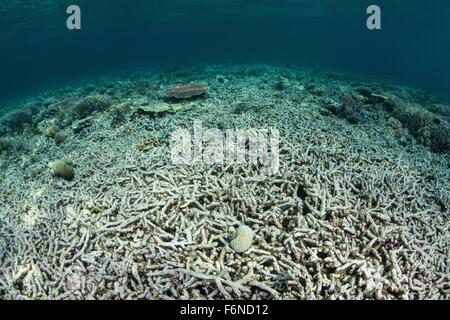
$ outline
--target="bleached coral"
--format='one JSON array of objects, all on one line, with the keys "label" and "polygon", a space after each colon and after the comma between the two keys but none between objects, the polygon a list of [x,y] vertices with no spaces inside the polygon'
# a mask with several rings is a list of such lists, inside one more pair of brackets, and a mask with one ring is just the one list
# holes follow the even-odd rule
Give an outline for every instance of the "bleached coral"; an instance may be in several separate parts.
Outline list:
[{"label": "bleached coral", "polygon": [[[223,67],[209,67],[204,78],[211,84],[219,72],[231,80],[228,88],[214,92],[217,105],[157,119],[140,116],[108,130],[95,126],[57,146],[41,135],[30,137],[29,142],[38,156],[35,162],[13,158],[1,159],[0,166],[0,296],[4,299],[311,299],[448,299],[450,241],[448,212],[449,204],[449,182],[448,159],[412,142],[406,149],[398,141],[391,129],[385,126],[355,127],[340,119],[320,115],[321,106],[315,97],[305,92],[303,102],[295,104],[286,98],[275,98],[270,90],[260,90],[253,78],[247,78],[241,68],[236,65],[226,73]],[[170,159],[170,134],[176,128],[187,127],[198,118],[205,127],[223,128],[280,127],[280,171],[271,177],[258,176],[259,167],[251,165],[174,165]],[[244,254],[235,254],[225,236],[230,227],[238,225],[243,220],[255,233],[251,249]],[[53,178],[45,163],[65,155],[77,165],[77,179],[70,181]],[[237,101],[237,95],[254,97],[255,103],[262,106],[258,111],[234,114],[228,101]],[[279,71],[260,67],[261,76],[277,78]],[[138,148],[141,142],[153,138],[146,154]],[[292,79],[292,86],[282,91],[287,95],[299,85]],[[302,79],[313,78],[311,73],[299,70]],[[106,122],[108,113],[99,114],[98,123]],[[237,81],[236,74],[244,75]]]},{"label": "bleached coral", "polygon": [[254,234],[253,230],[249,227],[245,225],[240,225],[236,231],[234,239],[230,242],[230,247],[238,253],[242,253],[247,251],[251,247],[253,240]]}]

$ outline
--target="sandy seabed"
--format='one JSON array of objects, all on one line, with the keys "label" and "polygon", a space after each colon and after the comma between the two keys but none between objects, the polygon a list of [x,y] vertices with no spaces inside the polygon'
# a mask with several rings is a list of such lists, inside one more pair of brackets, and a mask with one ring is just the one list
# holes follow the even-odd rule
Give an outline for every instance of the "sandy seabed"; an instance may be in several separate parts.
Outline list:
[{"label": "sandy seabed", "polygon": [[[214,66],[156,72],[141,72],[125,79],[100,79],[49,91],[28,99],[23,108],[39,105],[26,125],[16,124],[19,128],[7,128],[2,132],[3,146],[0,157],[0,299],[446,299],[450,299],[449,270],[449,161],[447,153],[435,153],[412,137],[407,128],[382,106],[387,95],[422,104],[433,99],[414,89],[342,74],[317,70],[260,65]],[[241,164],[207,165],[174,165],[171,160],[171,133],[178,128],[192,129],[193,121],[201,121],[204,129],[278,128],[280,132],[280,169],[274,176],[260,176],[260,165]],[[144,113],[142,107],[162,102],[164,89],[178,81],[199,81],[209,84],[207,95],[187,100],[165,102],[181,106],[180,111],[157,114]],[[238,254],[229,246],[234,231],[241,223],[250,226],[255,234],[251,249]],[[362,123],[352,123],[338,112],[343,98],[350,95],[358,102],[367,119]],[[85,114],[75,111],[78,102],[88,95],[110,95],[113,105]],[[65,157],[74,164],[74,178],[68,181],[54,175],[48,163]],[[3,121],[11,126],[15,121]]]}]

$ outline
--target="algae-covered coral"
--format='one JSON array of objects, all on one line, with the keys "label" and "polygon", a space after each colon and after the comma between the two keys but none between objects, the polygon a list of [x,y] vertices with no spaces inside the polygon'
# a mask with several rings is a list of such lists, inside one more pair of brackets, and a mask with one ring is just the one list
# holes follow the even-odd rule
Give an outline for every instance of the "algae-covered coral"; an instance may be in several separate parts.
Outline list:
[{"label": "algae-covered coral", "polygon": [[70,180],[74,177],[74,173],[72,161],[66,158],[65,159],[59,160],[54,160],[56,161],[50,163],[49,165],[52,169],[53,170],[53,174],[59,177],[63,178],[67,180]]}]

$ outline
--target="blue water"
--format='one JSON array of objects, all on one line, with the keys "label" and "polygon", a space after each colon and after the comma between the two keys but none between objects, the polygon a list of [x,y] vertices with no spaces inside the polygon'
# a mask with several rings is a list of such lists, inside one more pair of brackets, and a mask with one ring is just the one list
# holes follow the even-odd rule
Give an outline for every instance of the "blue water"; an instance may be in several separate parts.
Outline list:
[{"label": "blue water", "polygon": [[[214,63],[237,63],[256,62],[324,67],[346,72],[359,73],[393,82],[419,87],[443,95],[448,94],[450,86],[450,2],[446,0],[308,0],[197,0],[193,1],[117,0],[57,0],[28,1],[24,0],[1,1],[0,9],[0,102],[72,80],[110,73],[118,73],[143,67]],[[73,3],[79,5],[82,12],[82,31],[69,31],[66,27],[66,8]],[[382,13],[382,29],[370,31],[366,27],[366,8],[373,3],[379,5]]]}]

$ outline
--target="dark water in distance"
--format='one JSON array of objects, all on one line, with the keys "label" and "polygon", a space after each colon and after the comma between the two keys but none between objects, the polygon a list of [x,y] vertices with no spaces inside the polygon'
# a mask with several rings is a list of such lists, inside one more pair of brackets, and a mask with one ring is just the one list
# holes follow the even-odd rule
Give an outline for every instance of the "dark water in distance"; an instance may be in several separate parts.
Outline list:
[{"label": "dark water in distance", "polygon": [[[446,0],[206,0],[163,1],[154,0],[0,0],[0,106],[7,99],[70,80],[143,67],[170,66],[177,64],[234,63],[256,62],[328,67],[336,70],[360,73],[423,88],[443,95],[448,94],[450,86],[450,2]],[[66,8],[72,4],[80,5],[82,13],[82,31],[69,31],[66,27]],[[366,8],[372,4],[380,5],[382,14],[382,30],[371,31],[366,28]]]}]

